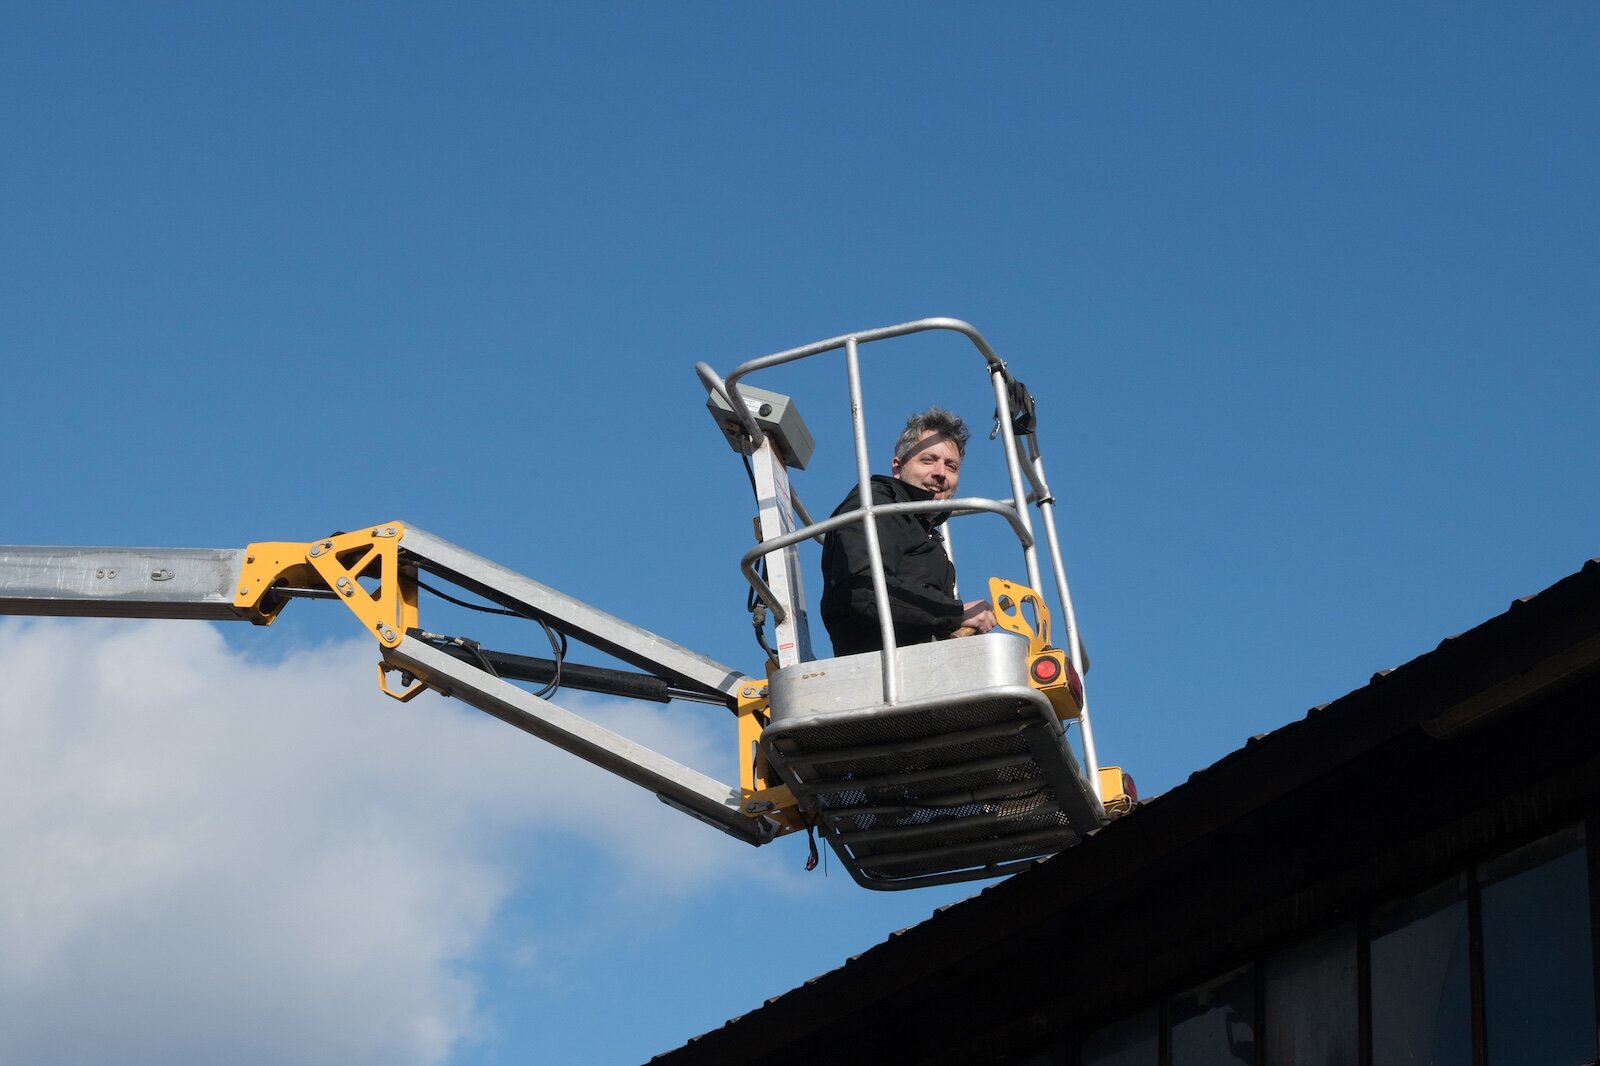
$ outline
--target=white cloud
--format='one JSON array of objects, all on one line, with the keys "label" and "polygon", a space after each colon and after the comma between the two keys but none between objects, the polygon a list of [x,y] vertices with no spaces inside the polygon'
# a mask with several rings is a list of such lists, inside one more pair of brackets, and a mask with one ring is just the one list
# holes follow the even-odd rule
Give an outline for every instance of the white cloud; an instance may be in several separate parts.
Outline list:
[{"label": "white cloud", "polygon": [[[691,892],[742,864],[747,849],[661,805],[646,793],[468,708],[428,695],[403,706],[375,692],[372,645],[345,642],[264,664],[232,651],[210,625],[164,622],[0,621],[0,1027],[0,1062],[438,1063],[480,1024],[467,962],[481,947],[498,907],[530,878],[527,848],[559,846],[560,834],[574,834],[605,857],[609,884]],[[562,697],[562,703],[725,780],[732,778],[731,727],[721,709],[673,706],[670,712]],[[538,943],[496,949],[537,957]]]}]

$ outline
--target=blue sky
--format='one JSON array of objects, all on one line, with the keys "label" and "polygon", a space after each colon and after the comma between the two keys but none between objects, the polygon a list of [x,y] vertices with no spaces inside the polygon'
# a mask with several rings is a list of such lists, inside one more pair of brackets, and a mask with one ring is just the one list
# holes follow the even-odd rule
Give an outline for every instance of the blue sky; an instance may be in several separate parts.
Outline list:
[{"label": "blue sky", "polygon": [[[1152,793],[1573,571],[1600,546],[1592,470],[1600,449],[1600,14],[1590,5],[586,5],[6,5],[0,8],[0,348],[8,368],[0,443],[9,459],[0,542],[237,546],[401,518],[744,670],[759,667],[736,567],[752,513],[743,473],[707,418],[692,364],[736,362],[840,332],[937,314],[972,320],[1033,389],[1086,644],[1098,747]],[[646,1059],[842,961],[974,887],[879,895],[801,868],[803,845],[746,850],[508,729],[437,699],[389,708],[368,690],[374,652],[328,604],[299,604],[274,630],[126,623],[0,623],[6,852],[27,857],[0,880],[10,959],[0,958],[8,1058],[498,1064]],[[904,412],[939,401],[987,425],[986,379],[958,345],[936,341],[869,350],[867,406],[881,458]],[[725,779],[733,777],[731,722],[704,706],[640,709],[576,698],[582,708]],[[852,475],[838,365],[784,378],[820,443],[797,488],[815,510],[830,509]],[[965,580],[1018,568],[983,531],[959,543]],[[963,490],[1000,495],[991,449],[976,449]],[[538,634],[483,624],[494,644],[538,654]]]}]

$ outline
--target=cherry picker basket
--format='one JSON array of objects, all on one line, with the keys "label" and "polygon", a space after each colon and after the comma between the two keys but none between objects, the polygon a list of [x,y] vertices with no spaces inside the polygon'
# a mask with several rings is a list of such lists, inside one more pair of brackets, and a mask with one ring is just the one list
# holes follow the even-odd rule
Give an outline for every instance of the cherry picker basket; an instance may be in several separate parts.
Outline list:
[{"label": "cherry picker basket", "polygon": [[764,752],[805,809],[809,809],[854,880],[869,888],[908,888],[1001,875],[1066,847],[1100,822],[1097,807],[1047,698],[1027,683],[1027,643],[1006,633],[899,648],[900,698],[894,705],[882,702],[882,661],[876,652],[799,664],[779,670],[770,680],[771,719],[761,738]]},{"label": "cherry picker basket", "polygon": [[[1003,875],[1072,844],[1107,819],[1081,680],[1085,667],[1054,523],[1055,498],[1045,480],[1032,397],[970,323],[935,317],[841,336],[742,363],[724,379],[703,362],[697,366],[713,417],[734,450],[746,456],[758,504],[758,544],[741,558],[741,568],[760,605],[752,619],[775,668],[770,675],[759,748],[792,797],[798,819],[820,830],[858,883],[870,888],[898,889]],[[929,330],[960,333],[977,349],[993,390],[995,427],[1006,461],[1009,495],[1002,499],[972,497],[881,503],[873,499],[860,368],[860,347]],[[941,511],[951,518],[990,512],[1009,523],[1023,551],[1027,586],[1001,582],[1035,607],[1035,624],[1001,622],[1012,631],[898,647],[875,523],[879,517]],[[850,397],[858,508],[817,521],[808,514],[791,487],[789,471],[806,469],[814,441],[788,397],[739,384],[756,372],[834,352],[842,353]],[[883,651],[819,659],[812,653],[797,547],[855,522],[864,527]],[[1044,600],[1039,545],[1045,547],[1063,613],[1065,650],[1049,645],[1049,612]],[[1077,721],[1084,752],[1084,771],[1065,737],[1063,717]],[[1034,536],[1029,505],[1041,515],[1043,537]],[[769,611],[776,639],[769,645],[763,632]],[[1063,690],[1069,679],[1077,687],[1067,707]]]}]

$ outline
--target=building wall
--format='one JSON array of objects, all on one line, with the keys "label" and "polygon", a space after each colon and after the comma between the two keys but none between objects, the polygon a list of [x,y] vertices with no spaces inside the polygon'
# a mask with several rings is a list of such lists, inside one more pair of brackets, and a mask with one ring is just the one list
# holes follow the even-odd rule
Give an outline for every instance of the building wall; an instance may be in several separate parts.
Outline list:
[{"label": "building wall", "polygon": [[[1592,877],[1597,858],[1584,822],[1577,822],[1401,897],[1362,910],[1313,935],[1147,1003],[1087,1030],[1060,1060],[1084,1066],[1277,1066],[1398,1066],[1402,1064],[1587,1064],[1596,1060],[1595,948],[1591,916],[1596,906]],[[1041,1052],[1032,1061],[1050,1061],[1054,1056]]]}]

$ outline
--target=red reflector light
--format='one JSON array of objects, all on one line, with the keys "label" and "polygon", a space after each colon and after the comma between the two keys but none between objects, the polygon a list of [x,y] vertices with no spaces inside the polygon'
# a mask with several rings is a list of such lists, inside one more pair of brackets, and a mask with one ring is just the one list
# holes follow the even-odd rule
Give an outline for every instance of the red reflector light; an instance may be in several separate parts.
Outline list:
[{"label": "red reflector light", "polygon": [[1052,658],[1048,656],[1041,656],[1032,663],[1032,675],[1035,680],[1043,684],[1055,681],[1060,676],[1060,669],[1058,663]]}]

